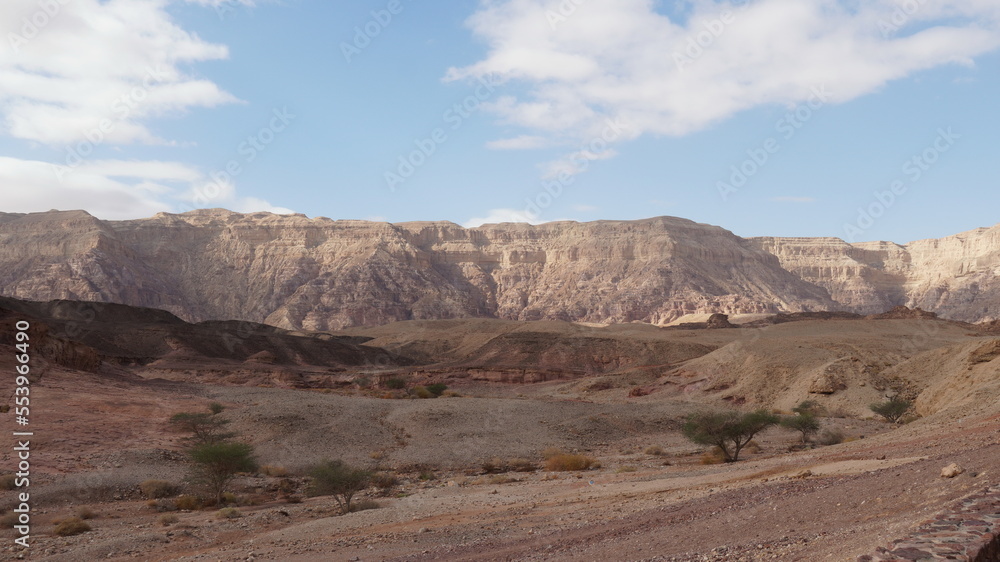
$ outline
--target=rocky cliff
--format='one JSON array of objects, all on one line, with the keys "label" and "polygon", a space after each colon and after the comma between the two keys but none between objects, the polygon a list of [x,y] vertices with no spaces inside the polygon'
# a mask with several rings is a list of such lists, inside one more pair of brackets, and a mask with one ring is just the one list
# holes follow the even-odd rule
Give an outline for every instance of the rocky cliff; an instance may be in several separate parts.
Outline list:
[{"label": "rocky cliff", "polygon": [[909,244],[849,244],[836,239],[741,238],[721,228],[668,217],[632,221],[562,222],[539,225],[503,224],[467,229],[449,222],[383,223],[205,210],[178,215],[165,214],[134,221],[101,221],[82,211],[0,215],[0,295],[36,300],[67,299],[112,302],[164,309],[187,320],[232,319],[265,322],[282,328],[324,330],[413,319],[488,317],[522,320],[555,319],[589,322],[628,322],[667,323],[689,313],[768,313],[825,310],[876,312],[904,303],[968,321],[998,317],[1000,283],[992,282],[999,230],[981,230],[945,239]]},{"label": "rocky cliff", "polygon": [[850,244],[835,238],[750,238],[752,246],[779,257],[782,266],[804,280],[828,290],[832,298],[847,310],[867,314],[877,313],[901,305],[935,312],[944,318],[972,322],[996,320],[1000,314],[1000,225],[989,228],[982,228],[939,239],[922,240],[903,245],[886,242],[870,242]]}]

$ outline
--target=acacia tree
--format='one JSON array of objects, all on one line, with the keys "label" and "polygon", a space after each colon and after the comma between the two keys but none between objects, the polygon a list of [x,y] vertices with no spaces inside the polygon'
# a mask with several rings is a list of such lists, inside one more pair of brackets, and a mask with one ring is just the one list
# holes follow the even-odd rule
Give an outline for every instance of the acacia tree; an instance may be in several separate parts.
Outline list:
[{"label": "acacia tree", "polygon": [[871,404],[869,407],[873,412],[881,416],[887,421],[891,423],[896,423],[909,411],[912,406],[912,402],[895,395],[886,402]]},{"label": "acacia tree", "polygon": [[192,445],[196,445],[222,442],[231,439],[235,434],[222,431],[229,421],[212,414],[183,412],[172,416],[169,423],[175,430],[190,433],[189,440]]},{"label": "acacia tree", "polygon": [[184,412],[173,415],[170,420],[170,425],[176,430],[190,433],[186,439],[188,455],[193,464],[192,473],[192,480],[205,485],[215,497],[217,503],[221,503],[228,484],[241,472],[252,472],[258,468],[251,444],[231,441],[237,435],[223,430],[229,422],[217,415],[224,409],[220,404],[214,403],[209,406],[211,413],[196,413]]},{"label": "acacia tree", "polygon": [[818,432],[820,428],[820,423],[816,416],[810,413],[799,413],[798,415],[786,417],[779,422],[784,427],[791,430],[797,431],[801,433],[802,443],[806,444],[811,436]]},{"label": "acacia tree", "polygon": [[371,483],[373,475],[370,471],[350,466],[339,460],[326,460],[312,467],[309,471],[312,481],[309,488],[309,495],[316,496],[333,495],[341,509],[342,513],[346,514],[350,512],[352,499],[355,494],[367,488]]},{"label": "acacia tree", "polygon": [[690,415],[682,427],[682,434],[691,441],[700,444],[717,446],[723,453],[725,462],[736,462],[742,449],[760,432],[779,423],[780,418],[763,410],[747,413],[742,413],[734,411],[697,413]]},{"label": "acacia tree", "polygon": [[227,484],[239,473],[255,471],[258,467],[253,455],[253,447],[247,443],[225,442],[203,443],[194,445],[189,452],[191,458],[195,465],[194,471],[196,479],[204,483],[215,496],[216,502],[221,505]]}]

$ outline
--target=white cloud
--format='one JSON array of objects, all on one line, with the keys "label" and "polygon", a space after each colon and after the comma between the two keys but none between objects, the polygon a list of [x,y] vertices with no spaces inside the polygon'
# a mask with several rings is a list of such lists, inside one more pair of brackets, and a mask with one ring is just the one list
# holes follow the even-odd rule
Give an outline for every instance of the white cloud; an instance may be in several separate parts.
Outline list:
[{"label": "white cloud", "polygon": [[[592,0],[570,3],[559,0],[498,0],[485,3],[466,23],[489,47],[486,57],[470,66],[448,70],[447,80],[472,79],[496,73],[526,87],[523,96],[504,96],[485,106],[505,123],[530,131],[521,137],[491,142],[493,148],[550,142],[581,143],[597,137],[609,118],[631,125],[617,142],[644,134],[680,136],[701,130],[746,109],[769,104],[795,105],[808,99],[813,88],[825,87],[836,104],[874,92],[889,82],[921,70],[952,63],[970,64],[975,57],[1000,48],[1000,4],[994,0],[946,0],[922,3],[916,13],[907,14],[892,0],[865,2],[826,0],[757,0],[751,3],[710,1],[695,2],[685,22],[659,13],[653,0]],[[548,166],[546,171],[579,172],[570,155]],[[553,23],[551,14],[566,13],[566,5],[576,6],[563,20]],[[722,13],[733,12],[723,22]]]},{"label": "white cloud", "polygon": [[[9,43],[0,47],[0,133],[25,141],[32,149],[44,144],[68,155],[58,164],[0,156],[0,188],[5,212],[35,212],[57,207],[64,209],[84,209],[103,219],[143,218],[162,211],[175,212],[191,209],[191,199],[184,196],[199,188],[214,185],[203,171],[183,163],[157,160],[97,159],[95,147],[103,146],[118,151],[130,144],[177,145],[177,140],[159,138],[150,128],[150,121],[164,116],[182,114],[190,109],[241,102],[209,80],[188,74],[187,67],[198,62],[228,59],[227,46],[209,43],[180,27],[167,12],[172,4],[186,2],[219,9],[255,5],[252,0],[55,0],[43,3],[36,0],[6,0],[0,4],[0,40]],[[257,198],[240,196],[233,185],[225,185],[196,207],[219,206],[242,212],[268,211],[286,213],[291,211]]]},{"label": "white cloud", "polygon": [[495,140],[487,143],[487,148],[498,150],[517,150],[543,148],[550,145],[552,143],[545,137],[534,135],[522,135],[517,137]]},{"label": "white cloud", "polygon": [[13,137],[60,147],[100,135],[101,143],[118,144],[141,143],[150,144],[169,143],[152,132],[144,122],[151,118],[179,113],[194,107],[211,107],[240,101],[210,81],[185,74],[181,67],[197,62],[229,58],[226,46],[208,43],[176,25],[167,12],[170,0],[78,0],[48,3],[59,8],[55,13],[46,13],[35,0],[7,0],[0,5],[0,34],[9,44],[0,50],[0,109],[5,133]]},{"label": "white cloud", "polygon": [[[159,212],[179,212],[198,207],[225,207],[237,212],[267,211],[282,214],[292,213],[289,209],[273,206],[269,202],[256,198],[239,196],[231,184],[202,192],[214,195],[199,205],[190,205],[195,188],[216,185],[199,170],[178,162],[102,160],[85,163],[68,173],[47,162],[0,157],[0,184],[3,196],[3,211],[8,212],[37,212],[57,208],[62,210],[83,209],[102,219],[119,220],[147,217]],[[190,202],[186,206],[178,201]]]},{"label": "white cloud", "polygon": [[524,210],[519,210],[504,208],[490,209],[484,217],[474,217],[461,224],[466,228],[472,228],[481,226],[485,224],[514,223],[528,223],[533,225],[542,224],[547,222],[570,221],[576,220],[567,218],[551,220],[542,220],[537,216]]}]

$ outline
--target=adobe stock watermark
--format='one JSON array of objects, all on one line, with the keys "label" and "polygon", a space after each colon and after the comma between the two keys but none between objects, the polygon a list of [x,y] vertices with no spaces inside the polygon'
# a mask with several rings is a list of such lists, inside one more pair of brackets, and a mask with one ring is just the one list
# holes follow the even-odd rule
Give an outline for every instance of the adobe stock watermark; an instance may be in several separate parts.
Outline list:
[{"label": "adobe stock watermark", "polygon": [[950,127],[938,129],[936,138],[929,146],[919,153],[906,160],[901,167],[901,172],[909,181],[898,179],[892,181],[886,190],[877,190],[873,192],[874,200],[866,206],[858,208],[858,215],[853,223],[845,223],[843,227],[846,241],[853,243],[866,231],[873,227],[876,221],[880,218],[894,205],[898,198],[906,193],[911,185],[917,183],[940,159],[943,154],[951,150],[961,136],[955,133]]},{"label": "adobe stock watermark", "polygon": [[114,132],[118,125],[128,119],[139,106],[148,98],[149,92],[157,83],[164,82],[169,72],[162,67],[157,68],[147,68],[145,77],[141,83],[113,101],[109,109],[111,117],[102,119],[92,128],[80,131],[85,140],[73,145],[66,146],[66,156],[63,165],[53,164],[52,168],[57,178],[60,182],[70,173],[84,163],[97,147],[104,143],[109,134]]},{"label": "adobe stock watermark", "polygon": [[553,179],[543,180],[542,189],[533,197],[526,198],[523,216],[532,221],[537,220],[545,209],[549,207],[564,193],[565,189],[574,183],[576,174],[584,172],[588,169],[591,161],[601,159],[610,149],[611,144],[621,139],[630,126],[620,118],[606,118],[605,126],[600,134],[581,146],[570,158],[575,174],[569,172],[565,170],[561,171]]},{"label": "adobe stock watermark", "polygon": [[[717,181],[716,187],[723,202],[727,202],[730,196],[736,193],[748,183],[750,179],[762,170],[770,161],[772,156],[778,153],[782,147],[782,141],[775,137],[769,137],[762,142],[746,151],[748,157],[742,162],[731,167],[728,181]],[[794,110],[789,112],[775,123],[775,131],[781,134],[781,139],[786,142],[792,139],[803,126],[813,118],[815,114],[827,104],[833,94],[824,85],[811,88],[812,95],[807,101],[798,105]]]},{"label": "adobe stock watermark", "polygon": [[400,0],[390,0],[384,8],[371,11],[369,20],[363,25],[354,27],[355,33],[351,42],[340,42],[340,49],[347,63],[351,63],[353,57],[359,55],[394,21],[394,17],[402,13],[405,7]]},{"label": "adobe stock watermark", "polygon": [[679,71],[683,72],[686,66],[690,65],[705,53],[726,30],[731,25],[737,20],[736,13],[729,9],[720,13],[718,17],[707,20],[701,22],[703,29],[689,36],[682,51],[674,51],[672,57]]},{"label": "adobe stock watermark", "polygon": [[414,149],[408,153],[399,155],[395,169],[386,171],[383,176],[390,191],[395,192],[397,188],[413,176],[437,151],[439,147],[449,139],[448,130],[454,132],[461,128],[465,121],[478,111],[483,103],[491,97],[502,80],[500,74],[491,74],[479,78],[476,88],[460,102],[445,110],[442,115],[442,120],[447,127],[436,127],[427,136],[413,140]]},{"label": "adobe stock watermark", "polygon": [[190,209],[182,209],[182,211],[197,208],[203,208],[226,192],[225,186],[231,184],[234,179],[243,173],[246,165],[251,163],[274,142],[279,134],[286,130],[291,123],[295,120],[296,116],[285,107],[273,109],[271,117],[267,125],[261,128],[254,134],[249,136],[237,146],[237,152],[242,158],[232,158],[220,169],[215,170],[210,174],[211,182],[203,186],[196,187],[191,201],[194,206]]},{"label": "adobe stock watermark", "polygon": [[15,53],[20,53],[20,49],[39,35],[44,28],[62,13],[62,8],[74,0],[37,0],[38,9],[28,17],[24,17],[21,22],[20,33],[8,32],[8,41],[11,48]]},{"label": "adobe stock watermark", "polygon": [[585,0],[562,0],[558,5],[555,10],[547,10],[545,16],[552,30],[556,30],[558,26],[566,22],[573,15],[574,15],[579,7],[587,1]]},{"label": "adobe stock watermark", "polygon": [[253,7],[253,2],[249,2],[246,0],[223,0],[215,5],[214,8],[221,22],[224,21],[229,14],[238,12],[239,8]]},{"label": "adobe stock watermark", "polygon": [[878,28],[884,39],[888,39],[907,23],[927,4],[928,0],[904,0],[895,5],[895,8],[888,18],[880,18],[877,23]]}]

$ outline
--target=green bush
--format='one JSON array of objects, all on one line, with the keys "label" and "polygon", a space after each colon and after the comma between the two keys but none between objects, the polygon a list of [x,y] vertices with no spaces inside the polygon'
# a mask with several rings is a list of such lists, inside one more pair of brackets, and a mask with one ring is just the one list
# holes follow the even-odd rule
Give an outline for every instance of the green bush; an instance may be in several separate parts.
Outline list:
[{"label": "green bush", "polygon": [[320,496],[333,495],[340,507],[343,514],[351,512],[351,501],[355,494],[370,486],[372,478],[372,473],[366,470],[350,466],[340,460],[326,460],[310,468],[308,472],[312,479],[308,491],[311,496]]},{"label": "green bush", "polygon": [[406,388],[406,381],[402,378],[395,377],[387,380],[385,384],[387,388],[394,390],[398,390]]},{"label": "green bush", "polygon": [[253,447],[248,444],[235,442],[215,442],[196,445],[190,451],[190,456],[195,465],[195,479],[205,483],[214,494],[216,503],[222,503],[226,485],[240,472],[254,472],[257,468],[257,464],[253,456]]},{"label": "green bush", "polygon": [[809,441],[810,437],[817,433],[820,428],[820,423],[814,414],[809,413],[801,414],[784,418],[780,422],[781,426],[787,429],[800,432],[801,434],[801,441],[804,445]]},{"label": "green bush", "polygon": [[441,397],[448,388],[448,386],[442,383],[436,383],[426,386],[427,390],[431,392],[435,397]]},{"label": "green bush", "polygon": [[817,402],[813,400],[806,400],[799,403],[796,407],[792,408],[792,412],[801,415],[822,416],[825,412],[825,408]]},{"label": "green bush", "polygon": [[780,422],[780,417],[762,410],[749,413],[742,413],[734,411],[697,413],[690,415],[682,427],[683,436],[696,443],[715,446],[720,449],[726,462],[734,462],[738,460],[740,452],[747,446],[756,434]]},{"label": "green bush", "polygon": [[884,418],[887,422],[896,423],[909,411],[912,406],[912,402],[901,398],[897,396],[892,398],[885,402],[871,404],[869,407],[875,413]]}]

